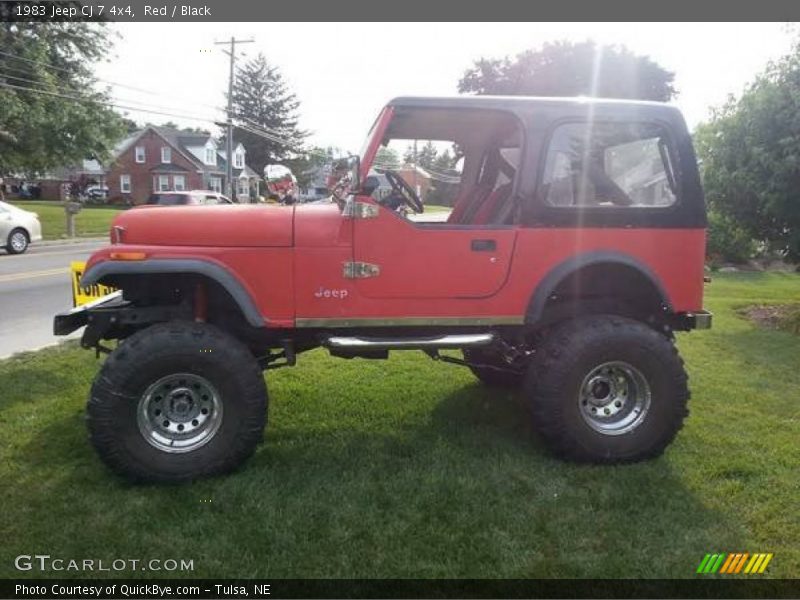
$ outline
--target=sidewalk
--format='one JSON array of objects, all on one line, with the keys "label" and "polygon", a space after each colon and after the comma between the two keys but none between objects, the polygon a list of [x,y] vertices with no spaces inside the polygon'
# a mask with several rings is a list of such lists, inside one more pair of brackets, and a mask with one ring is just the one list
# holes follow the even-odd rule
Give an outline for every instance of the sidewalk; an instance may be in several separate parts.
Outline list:
[{"label": "sidewalk", "polygon": [[102,242],[109,240],[108,236],[103,236],[99,237],[83,237],[67,238],[52,240],[44,240],[35,242],[35,246],[48,246],[70,244]]}]

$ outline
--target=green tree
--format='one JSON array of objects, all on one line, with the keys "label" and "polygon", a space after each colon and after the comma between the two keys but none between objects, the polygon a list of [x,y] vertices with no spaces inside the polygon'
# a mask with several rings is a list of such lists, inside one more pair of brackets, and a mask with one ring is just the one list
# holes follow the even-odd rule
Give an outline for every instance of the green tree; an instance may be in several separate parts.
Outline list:
[{"label": "green tree", "polygon": [[382,167],[392,169],[398,169],[401,165],[401,161],[398,152],[392,148],[380,147],[377,153],[375,162],[381,165]]},{"label": "green tree", "polygon": [[[103,24],[70,22],[24,22],[2,21],[0,29],[0,117],[0,173],[20,173],[33,177],[50,169],[74,164],[83,159],[92,157],[103,160],[109,156],[114,145],[126,131],[123,121],[108,105],[107,91],[98,91],[90,65],[103,58],[110,45],[108,33]],[[3,11],[13,11],[13,3],[4,3]]]},{"label": "green tree", "polygon": [[234,142],[241,142],[247,150],[248,164],[261,173],[266,165],[280,162],[302,155],[302,149],[307,133],[299,128],[298,108],[299,102],[294,93],[289,90],[278,68],[269,64],[262,53],[245,63],[237,72],[234,79],[232,103],[235,117],[239,119],[244,127],[267,129],[266,135],[237,128]]},{"label": "green tree", "polygon": [[318,176],[320,171],[324,166],[332,163],[337,155],[337,149],[330,147],[325,148],[319,147],[314,147],[306,152],[286,160],[282,163],[292,171],[298,182],[298,187],[305,188]]},{"label": "green tree", "polygon": [[438,151],[432,141],[427,141],[419,150],[416,161],[417,165],[425,169],[429,169],[433,167],[438,155]]},{"label": "green tree", "polygon": [[544,44],[541,48],[520,53],[514,58],[482,58],[474,62],[458,83],[458,92],[480,94],[551,96],[586,96],[664,101],[670,100],[678,93],[673,85],[674,75],[648,57],[636,55],[623,46],[600,46],[591,41],[579,42],[557,41]]},{"label": "green tree", "polygon": [[739,99],[732,98],[714,114],[709,122],[699,127],[695,135],[695,142],[702,166],[703,181],[709,206],[758,241],[766,243],[768,248],[782,253],[794,260],[800,260],[800,203],[797,198],[800,187],[800,43],[788,55],[773,63],[748,86]]},{"label": "green tree", "polygon": [[451,174],[449,172],[453,170],[456,161],[447,148],[446,150],[436,157],[430,168],[438,173]]},{"label": "green tree", "polygon": [[416,153],[414,144],[408,144],[405,151],[403,155],[403,162],[406,164],[413,164],[416,160],[417,151]]}]

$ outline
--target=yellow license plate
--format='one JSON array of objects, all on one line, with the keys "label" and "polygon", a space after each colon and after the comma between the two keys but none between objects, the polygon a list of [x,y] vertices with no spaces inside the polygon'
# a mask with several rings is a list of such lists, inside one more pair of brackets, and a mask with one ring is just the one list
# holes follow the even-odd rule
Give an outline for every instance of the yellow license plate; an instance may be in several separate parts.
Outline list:
[{"label": "yellow license plate", "polygon": [[70,266],[71,270],[72,292],[73,306],[79,306],[95,300],[115,291],[116,288],[99,284],[95,284],[85,287],[80,287],[80,281],[85,270],[85,262],[71,262]]}]

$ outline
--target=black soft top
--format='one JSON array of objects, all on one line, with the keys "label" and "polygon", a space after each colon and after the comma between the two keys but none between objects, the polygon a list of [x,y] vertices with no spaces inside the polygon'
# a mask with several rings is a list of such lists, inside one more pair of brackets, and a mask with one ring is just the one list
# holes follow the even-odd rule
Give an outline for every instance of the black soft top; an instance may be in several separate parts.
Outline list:
[{"label": "black soft top", "polygon": [[460,95],[459,96],[429,97],[404,96],[392,99],[388,105],[398,108],[467,109],[504,110],[522,116],[545,115],[550,119],[584,116],[588,113],[610,117],[615,114],[624,115],[629,118],[633,115],[645,119],[656,119],[684,123],[678,107],[660,102],[582,97],[497,96],[488,96]]}]

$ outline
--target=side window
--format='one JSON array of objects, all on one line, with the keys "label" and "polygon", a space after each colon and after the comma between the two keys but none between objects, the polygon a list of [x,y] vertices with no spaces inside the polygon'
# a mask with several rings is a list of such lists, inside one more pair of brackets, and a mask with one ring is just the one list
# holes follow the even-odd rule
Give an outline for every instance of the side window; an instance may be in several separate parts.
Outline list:
[{"label": "side window", "polygon": [[542,196],[546,204],[557,207],[605,207],[612,210],[621,207],[662,208],[672,206],[676,201],[676,179],[668,140],[662,128],[654,123],[573,123],[561,125],[555,129],[548,148],[542,185]]},{"label": "side window", "polygon": [[204,199],[202,203],[205,204],[218,204],[219,202],[217,196],[213,195],[205,195]]},{"label": "side window", "polygon": [[460,189],[463,166],[463,158],[456,143],[450,140],[434,140],[399,138],[390,140],[388,144],[379,149],[374,165],[375,171],[370,174],[378,177],[379,185],[372,196],[381,202],[392,194],[392,187],[382,173],[386,170],[392,170],[409,185],[426,205],[452,207]]}]

